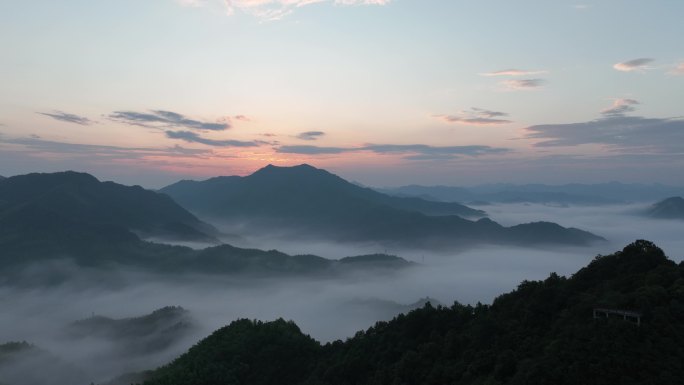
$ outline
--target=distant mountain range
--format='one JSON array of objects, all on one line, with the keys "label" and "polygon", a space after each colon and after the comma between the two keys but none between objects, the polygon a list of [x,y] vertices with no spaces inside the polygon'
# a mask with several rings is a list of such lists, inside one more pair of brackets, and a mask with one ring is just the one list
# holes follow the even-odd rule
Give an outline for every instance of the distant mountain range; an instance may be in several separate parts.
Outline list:
[{"label": "distant mountain range", "polygon": [[522,185],[510,184],[493,184],[470,187],[438,186],[426,186],[412,185],[394,188],[377,188],[378,191],[395,196],[412,197],[419,197],[430,200],[449,202],[472,202],[477,204],[496,203],[529,203],[583,205],[595,205],[653,201],[662,199],[669,196],[684,194],[684,187],[680,187],[657,184],[627,184],[615,182],[597,184],[575,184],[555,185],[533,184]]},{"label": "distant mountain range", "polygon": [[[273,250],[242,249],[228,245],[219,245],[200,250],[144,241],[141,236],[190,240],[219,243],[211,234],[218,233],[213,227],[199,220],[167,196],[138,187],[128,187],[109,182],[100,182],[90,175],[72,172],[49,174],[33,174],[11,177],[0,182],[0,270],[21,269],[30,264],[60,259],[69,259],[78,265],[99,268],[123,266],[159,273],[203,272],[211,274],[248,274],[257,276],[280,275],[334,275],[352,271],[375,269],[395,270],[411,266],[409,262],[397,257],[385,255],[369,255],[346,258],[338,261],[311,255],[289,255]],[[27,284],[58,283],[71,277],[50,271],[43,277],[34,272],[28,280],[20,273],[0,275],[0,283]]]},{"label": "distant mountain range", "polygon": [[540,222],[504,227],[486,218],[473,221],[466,217],[483,217],[485,213],[456,203],[434,202],[419,198],[394,197],[352,184],[329,172],[306,165],[291,167],[278,167],[270,165],[246,177],[231,176],[213,178],[202,182],[181,181],[160,190],[183,206],[206,220],[238,224],[246,228],[248,233],[280,235],[290,239],[322,238],[340,241],[393,243],[417,248],[463,247],[479,243],[494,244],[538,245],[544,244],[584,245],[603,239],[585,231],[562,227],[554,223]]},{"label": "distant mountain range", "polygon": [[679,219],[684,220],[684,198],[678,196],[676,197],[671,197],[656,203],[647,209],[645,213],[648,217],[663,219]]},{"label": "distant mountain range", "polygon": [[[388,255],[369,255],[333,260],[311,255],[289,255],[274,250],[266,251],[221,245],[200,250],[144,241],[142,237],[180,239],[219,243],[215,236],[221,236],[215,228],[201,221],[165,194],[109,182],[101,182],[87,174],[70,172],[48,174],[29,174],[0,180],[0,270],[21,269],[29,264],[68,258],[78,265],[99,268],[121,265],[162,273],[201,272],[213,274],[246,274],[256,276],[289,275],[335,275],[353,271],[380,269],[391,271],[412,266],[406,260]],[[281,168],[270,166],[248,177],[215,178],[206,182],[182,182],[163,190],[190,207],[205,214],[213,213],[227,220],[236,220],[253,224],[250,230],[260,234],[277,231],[296,236],[327,237],[337,240],[392,242],[413,247],[453,247],[483,243],[529,245],[550,244],[583,245],[602,238],[577,229],[568,229],[552,223],[541,222],[504,227],[486,218],[471,221],[450,213],[485,214],[457,204],[431,202],[418,199],[393,198],[352,184],[325,171],[308,166]],[[35,274],[26,282],[20,273],[0,275],[0,281],[26,284],[59,282],[70,278],[68,274],[51,272],[42,277]]]},{"label": "distant mountain range", "polygon": [[682,351],[684,344],[684,264],[677,264],[668,259],[659,248],[647,241],[637,241],[614,254],[595,258],[588,266],[568,278],[552,273],[544,281],[523,281],[516,290],[500,296],[490,305],[463,305],[455,302],[450,308],[429,304],[386,322],[380,322],[344,341],[322,344],[302,332],[294,322],[281,319],[269,322],[240,319],[216,331],[170,363],[151,372],[143,373],[144,385],[232,384],[333,385],[371,384],[611,384],[679,384],[684,366]]}]

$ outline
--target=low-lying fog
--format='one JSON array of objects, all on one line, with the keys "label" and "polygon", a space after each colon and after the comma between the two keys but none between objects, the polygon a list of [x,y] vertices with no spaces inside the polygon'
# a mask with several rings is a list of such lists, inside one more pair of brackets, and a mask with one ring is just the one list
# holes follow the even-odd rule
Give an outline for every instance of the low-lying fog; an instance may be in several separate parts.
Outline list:
[{"label": "low-lying fog", "polygon": [[[481,247],[454,254],[438,254],[413,250],[388,250],[374,245],[348,246],[325,243],[302,243],[250,238],[244,233],[245,245],[267,249],[277,249],[290,253],[310,253],[329,258],[379,252],[391,253],[419,263],[419,267],[392,274],[365,274],[333,279],[242,279],[196,275],[171,278],[131,271],[106,272],[79,270],[69,263],[56,264],[62,270],[76,274],[69,283],[47,288],[0,287],[0,342],[25,340],[59,357],[83,371],[89,381],[102,382],[121,373],[153,368],[169,361],[206,335],[237,318],[271,320],[280,317],[294,320],[303,331],[322,341],[350,337],[358,330],[369,327],[376,321],[406,310],[406,306],[426,297],[443,304],[489,302],[499,294],[512,290],[523,280],[543,279],[551,272],[567,275],[586,265],[595,255],[610,253],[639,238],[656,242],[673,260],[680,261],[684,255],[684,221],[651,220],[631,215],[638,206],[570,207],[512,204],[484,206],[492,219],[505,225],[545,220],[590,231],[607,238],[608,242],[593,247],[537,250],[503,247]],[[116,340],[98,337],[74,339],[65,334],[66,327],[74,321],[96,315],[118,318],[141,316],[168,305],[181,306],[189,311],[197,326],[169,347],[149,355],[123,354]],[[6,382],[9,369],[0,369],[0,382]],[[50,373],[52,380],[60,376]]]}]

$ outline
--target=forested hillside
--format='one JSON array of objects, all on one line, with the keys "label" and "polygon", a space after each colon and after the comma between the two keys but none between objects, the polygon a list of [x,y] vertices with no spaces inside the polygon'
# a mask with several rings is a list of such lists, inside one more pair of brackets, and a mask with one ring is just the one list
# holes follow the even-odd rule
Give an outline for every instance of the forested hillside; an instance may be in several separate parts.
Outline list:
[{"label": "forested hillside", "polygon": [[[435,307],[430,304],[387,322],[380,322],[350,339],[321,345],[302,333],[295,324],[281,319],[271,322],[239,320],[215,332],[172,363],[153,372],[145,385],[210,384],[340,384],[673,384],[682,383],[684,347],[684,264],[674,264],[658,247],[647,241],[638,241],[611,255],[597,257],[589,265],[568,278],[553,273],[544,281],[525,281],[515,290],[499,297],[490,305],[468,306],[456,303],[449,307]],[[641,324],[615,316],[593,318],[594,308],[623,309],[641,314]]]}]

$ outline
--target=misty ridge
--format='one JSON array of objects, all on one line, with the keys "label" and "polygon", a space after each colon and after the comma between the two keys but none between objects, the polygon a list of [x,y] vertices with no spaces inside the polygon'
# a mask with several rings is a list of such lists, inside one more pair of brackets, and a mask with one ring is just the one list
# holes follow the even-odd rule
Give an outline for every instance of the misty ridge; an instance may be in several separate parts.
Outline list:
[{"label": "misty ridge", "polygon": [[[276,333],[259,344],[278,342],[279,332],[309,335],[324,343],[347,339],[379,321],[390,321],[400,314],[428,314],[439,306],[489,304],[524,281],[546,279],[551,272],[569,276],[588,264],[596,254],[610,254],[639,238],[653,240],[675,261],[681,261],[683,221],[664,218],[677,217],[679,203],[668,190],[650,200],[624,202],[624,195],[605,203],[503,202],[480,196],[472,200],[489,203],[476,208],[424,194],[419,196],[389,195],[350,183],[324,170],[304,165],[293,167],[269,166],[246,177],[217,177],[202,182],[182,181],[157,191],[100,181],[88,174],[72,172],[21,175],[0,180],[0,295],[5,309],[0,318],[0,383],[7,384],[117,383],[126,384],[153,380],[151,371],[176,359],[203,338],[236,320],[291,320],[297,325],[274,323]],[[247,339],[263,324],[236,323]],[[606,291],[605,305],[637,305],[616,297]],[[308,344],[314,364],[318,342]],[[44,371],[25,373],[34,367],[45,367]],[[323,379],[321,383],[335,383],[319,372]]]}]

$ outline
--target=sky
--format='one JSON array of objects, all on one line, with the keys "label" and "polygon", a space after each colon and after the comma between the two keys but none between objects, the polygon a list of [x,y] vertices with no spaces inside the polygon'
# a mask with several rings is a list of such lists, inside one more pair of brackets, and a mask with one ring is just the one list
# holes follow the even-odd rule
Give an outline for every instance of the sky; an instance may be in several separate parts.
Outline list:
[{"label": "sky", "polygon": [[269,164],[284,166],[307,163],[373,187],[412,184],[471,185],[483,183],[593,183],[609,181],[684,184],[684,29],[681,22],[684,6],[682,0],[482,0],[121,0],[114,2],[79,0],[4,0],[0,2],[0,176],[73,169],[91,173],[102,179],[157,188],[181,179],[204,179],[219,175],[246,175]]}]

